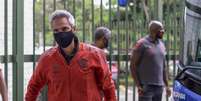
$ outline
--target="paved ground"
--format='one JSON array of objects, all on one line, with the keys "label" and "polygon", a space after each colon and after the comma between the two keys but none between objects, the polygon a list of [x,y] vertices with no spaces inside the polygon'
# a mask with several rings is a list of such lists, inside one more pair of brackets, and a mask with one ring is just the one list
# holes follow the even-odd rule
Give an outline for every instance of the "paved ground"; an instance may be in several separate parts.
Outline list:
[{"label": "paved ground", "polygon": [[[134,94],[133,89],[134,88],[130,87],[128,89],[128,96],[127,97],[128,101],[138,101],[138,97],[137,93],[135,93],[135,100],[133,100],[133,96]],[[124,86],[120,86],[120,101],[126,101],[125,98],[125,87]],[[165,92],[164,92],[162,101],[166,101],[166,97],[165,94],[166,96]],[[171,98],[170,96],[169,101],[172,101],[172,97]],[[134,91],[136,92],[138,91]]]}]

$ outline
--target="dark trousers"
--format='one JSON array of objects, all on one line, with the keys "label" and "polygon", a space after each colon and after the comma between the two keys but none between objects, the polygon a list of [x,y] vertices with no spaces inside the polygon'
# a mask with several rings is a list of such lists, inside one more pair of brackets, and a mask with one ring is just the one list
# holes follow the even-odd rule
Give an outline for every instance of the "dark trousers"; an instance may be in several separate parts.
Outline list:
[{"label": "dark trousers", "polygon": [[143,88],[143,92],[144,92],[142,96],[139,96],[139,101],[162,101],[163,86],[151,85],[143,85],[142,88]]}]

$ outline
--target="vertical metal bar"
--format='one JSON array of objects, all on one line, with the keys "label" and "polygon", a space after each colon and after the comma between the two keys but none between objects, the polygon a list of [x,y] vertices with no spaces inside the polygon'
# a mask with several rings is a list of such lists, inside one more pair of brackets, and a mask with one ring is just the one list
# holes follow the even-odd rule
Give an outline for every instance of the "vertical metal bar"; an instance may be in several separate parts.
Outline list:
[{"label": "vertical metal bar", "polygon": [[46,34],[45,36],[46,30],[46,23],[45,19],[46,15],[46,0],[43,0],[43,51],[45,51],[45,49],[46,45],[45,47],[46,41],[46,36],[45,38]]},{"label": "vertical metal bar", "polygon": [[24,82],[23,82],[24,80],[23,76],[24,72],[24,42],[23,44],[24,36],[24,0],[18,0],[20,1],[14,0],[13,1],[13,29],[12,36],[13,34],[12,44],[13,62],[13,101],[23,101],[23,92],[24,86],[23,88]]},{"label": "vertical metal bar", "polygon": [[[141,36],[140,37],[140,38],[144,36],[144,30],[142,29],[146,28],[144,26],[144,21],[146,20],[141,19],[140,20],[141,16],[138,16],[139,21],[137,22],[140,23],[139,26],[139,31]],[[144,11],[141,10],[140,14],[144,16]],[[144,0],[144,2],[145,2],[145,1]]]},{"label": "vertical metal bar", "polygon": [[[170,35],[169,34],[167,35],[167,55],[166,55],[166,59],[167,59],[167,71],[169,76],[169,60],[170,60],[170,47],[169,47],[169,42],[170,42]],[[167,96],[166,96],[166,101],[168,101]],[[168,26],[169,27],[169,26]],[[168,33],[169,33],[169,32]]]},{"label": "vertical metal bar", "polygon": [[66,11],[66,0],[64,0],[64,8]]},{"label": "vertical metal bar", "polygon": [[[112,39],[110,40],[109,46],[110,48],[109,48],[109,67],[111,71],[111,66],[112,66],[112,59],[111,58],[112,57]],[[112,33],[112,30],[111,29],[112,29],[112,24],[111,23],[113,22],[111,21],[111,0],[109,0],[109,28],[111,30],[111,33]],[[112,36],[113,34],[110,35]],[[112,37],[111,37],[112,38]]]},{"label": "vertical metal bar", "polygon": [[35,59],[36,61],[35,57],[36,59],[35,52],[35,0],[33,0],[33,71],[35,68]]},{"label": "vertical metal bar", "polygon": [[[149,24],[147,24],[150,20],[150,16],[149,18],[150,15],[147,9],[145,7],[144,10],[144,14],[143,12],[144,16],[148,16],[144,18],[146,18],[146,20],[144,20],[144,24],[143,24],[145,29],[146,27],[147,29],[147,25]],[[144,0],[144,3],[148,8],[150,5],[149,1],[151,0]],[[144,29],[143,33],[144,31],[144,35],[146,35],[149,31]],[[156,1],[157,1],[158,0],[156,0]],[[151,8],[151,7],[150,6],[150,8]],[[145,12],[145,10],[146,10],[146,11]],[[146,13],[147,13],[147,14],[146,15]]]},{"label": "vertical metal bar", "polygon": [[[73,0],[73,15],[75,19],[76,19],[76,9],[75,6],[76,8],[75,1],[75,0]],[[76,20],[75,20],[75,21],[76,21]]]},{"label": "vertical metal bar", "polygon": [[91,0],[91,15],[92,23],[91,24],[92,28],[91,32],[92,30],[92,41],[94,42],[95,39],[94,34],[94,0]]},{"label": "vertical metal bar", "polygon": [[[45,51],[46,43],[46,0],[43,0],[43,51]],[[47,101],[47,86],[45,86],[42,91],[42,95],[41,93],[42,97],[42,101]],[[56,10],[56,5],[55,8]],[[54,3],[54,5],[55,5],[55,4]]]},{"label": "vertical metal bar", "polygon": [[[170,65],[169,67],[170,53],[170,45],[169,47],[170,39],[170,34],[167,34],[167,39],[166,43],[167,47],[166,45],[167,49],[167,53],[166,57],[167,61],[167,70],[169,76],[169,72],[170,68],[169,70]],[[165,22],[166,20],[166,26],[167,28],[165,29],[168,29],[166,33],[170,33],[170,28],[171,30],[170,25],[169,21],[170,17],[169,15],[168,15],[169,16],[164,16],[166,17]],[[169,8],[169,4],[167,7],[167,12],[164,13],[169,13],[170,12]],[[168,97],[166,95],[166,101],[168,101]]]},{"label": "vertical metal bar", "polygon": [[91,6],[92,10],[91,15],[92,13],[92,41],[94,42],[95,41],[94,30],[94,0],[90,0],[92,1]]},{"label": "vertical metal bar", "polygon": [[173,50],[173,56],[174,56],[173,60],[174,58],[173,63],[173,77],[175,77],[176,67],[176,55],[175,57],[176,53],[176,39],[177,27],[176,29],[177,25],[176,20],[176,14],[177,16],[176,11],[176,3],[174,3],[173,6],[175,9],[173,11],[173,16],[174,14],[173,19],[174,23],[173,21],[174,26],[173,24],[174,28],[174,30],[172,34],[173,36],[174,34],[173,38],[174,36],[174,42],[173,40],[174,44],[173,42],[174,45]]},{"label": "vertical metal bar", "polygon": [[82,26],[83,30],[83,42],[85,42],[85,0],[83,0],[83,3],[82,8],[83,6],[82,10],[83,12],[82,11],[83,21],[82,20],[83,23],[83,28]]},{"label": "vertical metal bar", "polygon": [[5,79],[7,86],[8,84],[8,1],[6,0],[4,0],[4,54],[5,58],[4,69],[5,67],[4,72]]},{"label": "vertical metal bar", "polygon": [[[53,0],[53,11],[57,10],[56,9],[56,0]],[[56,42],[54,38],[53,41],[54,39],[53,44],[54,45],[56,45]],[[44,9],[43,7],[44,10],[43,10],[45,13],[46,8],[43,4]],[[44,23],[45,23],[44,21],[45,21],[45,17],[43,20],[43,24]],[[65,7],[65,0],[64,1],[64,9]],[[45,30],[46,30],[46,27],[45,27],[42,29]],[[42,34],[45,36],[46,36],[46,33]],[[46,37],[43,37],[44,40]],[[46,2],[43,3],[46,4]],[[44,24],[44,25],[45,26],[47,25]],[[45,15],[44,14],[44,16],[45,16]],[[45,29],[44,29],[44,28],[45,28]]]},{"label": "vertical metal bar", "polygon": [[[139,21],[138,23],[140,23],[139,28],[139,30],[137,31],[139,31],[141,35],[140,37],[141,39],[144,35],[144,32],[143,27],[144,29],[143,24],[144,26],[143,21]],[[138,18],[140,18],[139,15]]]},{"label": "vertical metal bar", "polygon": [[103,24],[103,4],[102,0],[100,2],[100,23],[102,27]]},{"label": "vertical metal bar", "polygon": [[112,13],[111,4],[111,0],[109,0],[109,28],[111,31],[112,27],[112,19],[111,18],[112,16],[111,11]]},{"label": "vertical metal bar", "polygon": [[[53,0],[53,9],[55,12],[56,8],[56,0]],[[64,4],[65,6],[65,3]]]},{"label": "vertical metal bar", "polygon": [[[158,1],[159,0],[155,0],[154,3],[154,11],[158,11],[158,5],[157,7]],[[158,12],[155,12],[154,14],[154,18],[157,19],[158,19]]]},{"label": "vertical metal bar", "polygon": [[[120,32],[119,28],[120,28],[119,24],[120,20],[120,16],[118,15],[117,14],[117,20],[118,20],[117,23],[118,21],[117,28],[117,42],[118,40],[117,45],[118,43],[117,47],[118,49],[117,51],[118,55],[117,56],[118,60],[117,58],[118,66],[118,73],[117,86],[117,100],[119,101],[120,97],[119,89],[120,79],[119,80],[120,76],[120,70],[119,72],[120,68],[120,39],[119,41],[120,37]],[[117,7],[117,13],[118,14],[120,13],[119,4]]]},{"label": "vertical metal bar", "polygon": [[[133,25],[133,29],[132,27],[134,34],[134,42],[136,42],[136,41],[137,33],[136,35],[137,31],[136,20],[137,16],[136,18],[136,9],[135,10],[134,8],[137,8],[136,7],[136,0],[133,0],[134,7],[133,9],[133,22],[134,24]],[[135,97],[136,93],[135,84],[133,81],[133,101],[135,101],[136,95]],[[135,31],[135,29],[136,29],[136,30]]]},{"label": "vertical metal bar", "polygon": [[163,1],[161,0],[156,0],[158,1],[157,4],[157,16],[158,20],[162,22],[163,20]]},{"label": "vertical metal bar", "polygon": [[126,23],[124,27],[126,27],[126,77],[125,75],[126,79],[125,80],[126,83],[125,87],[126,85],[125,97],[125,101],[128,101],[128,47],[129,49],[128,44],[129,39],[128,36],[129,38],[128,33],[128,24],[129,26],[128,21],[128,4],[127,2],[126,9],[126,22],[124,23]]}]

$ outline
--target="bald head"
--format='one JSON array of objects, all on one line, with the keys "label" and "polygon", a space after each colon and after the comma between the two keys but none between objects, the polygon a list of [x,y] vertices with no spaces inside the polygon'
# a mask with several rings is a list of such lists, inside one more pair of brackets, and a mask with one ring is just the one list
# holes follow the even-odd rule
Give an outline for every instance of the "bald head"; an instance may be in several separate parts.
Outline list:
[{"label": "bald head", "polygon": [[152,20],[149,24],[149,31],[152,37],[157,38],[162,38],[163,37],[164,29],[162,23],[158,21],[154,20]]},{"label": "bald head", "polygon": [[161,22],[154,20],[150,22],[149,25],[149,29],[150,33],[154,32],[155,33],[161,30],[163,30],[163,26]]}]

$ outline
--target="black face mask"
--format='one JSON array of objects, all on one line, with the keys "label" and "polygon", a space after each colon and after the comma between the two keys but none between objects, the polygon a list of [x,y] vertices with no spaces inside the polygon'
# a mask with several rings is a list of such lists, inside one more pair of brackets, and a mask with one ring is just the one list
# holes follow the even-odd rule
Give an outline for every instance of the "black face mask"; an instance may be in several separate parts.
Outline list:
[{"label": "black face mask", "polygon": [[68,47],[71,43],[72,41],[75,36],[73,32],[71,31],[67,32],[62,32],[54,33],[54,37],[56,42],[57,42],[60,47],[64,48]]}]

